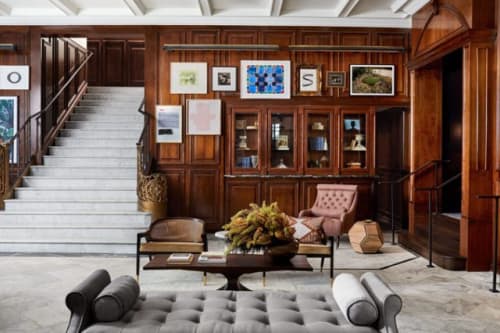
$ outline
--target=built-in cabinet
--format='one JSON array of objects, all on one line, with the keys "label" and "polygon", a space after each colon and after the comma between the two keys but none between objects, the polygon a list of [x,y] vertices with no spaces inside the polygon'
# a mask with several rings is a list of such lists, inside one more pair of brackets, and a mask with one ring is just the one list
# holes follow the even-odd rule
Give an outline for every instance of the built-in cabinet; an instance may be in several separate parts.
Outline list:
[{"label": "built-in cabinet", "polygon": [[276,201],[281,209],[289,215],[296,215],[302,209],[311,207],[314,202],[317,183],[346,183],[359,185],[360,197],[364,199],[363,207],[359,209],[359,218],[371,218],[374,214],[373,198],[375,181],[373,163],[374,108],[368,107],[302,106],[298,105],[286,108],[274,106],[270,107],[264,106],[249,107],[227,105],[226,110],[226,124],[227,132],[225,185],[225,220],[241,209],[247,207],[250,202]]}]

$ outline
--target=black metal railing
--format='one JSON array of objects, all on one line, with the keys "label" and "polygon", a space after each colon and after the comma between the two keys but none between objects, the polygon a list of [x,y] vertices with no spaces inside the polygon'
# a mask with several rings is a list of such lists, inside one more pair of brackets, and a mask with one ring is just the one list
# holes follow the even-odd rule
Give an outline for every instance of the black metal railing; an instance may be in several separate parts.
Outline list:
[{"label": "black metal railing", "polygon": [[150,147],[150,121],[151,115],[145,111],[145,100],[143,99],[137,111],[144,116],[144,124],[139,138],[136,144],[137,146],[137,151],[138,171],[143,175],[148,175],[151,173],[152,163],[152,157]]},{"label": "black metal railing", "polygon": [[[434,267],[432,263],[433,238],[433,217],[434,211],[433,213],[432,207],[433,193],[436,193],[436,202],[439,197],[439,191],[443,188],[450,184],[461,177],[461,173],[459,173],[444,182],[438,185],[432,187],[416,188],[415,191],[427,191],[428,195],[428,225],[427,229],[428,233],[428,263],[427,267]],[[437,208],[435,213],[439,212],[439,208]]]},{"label": "black metal railing", "polygon": [[431,167],[433,167],[434,173],[434,184],[436,187],[438,180],[438,169],[439,165],[450,162],[449,160],[431,160],[426,163],[415,170],[397,179],[393,180],[383,181],[379,181],[378,184],[386,184],[390,185],[390,194],[391,216],[391,222],[392,244],[394,245],[396,244],[395,239],[396,228],[395,217],[395,197],[394,195],[395,185],[399,185],[400,189],[403,181],[414,175],[418,175],[426,171]]},{"label": "black metal railing", "polygon": [[[5,184],[0,184],[3,189],[3,193],[0,193],[0,200],[9,197],[15,184],[18,184],[22,176],[32,164],[42,164],[42,157],[46,152],[51,142],[66,120],[68,115],[59,113],[60,110],[59,99],[63,94],[68,94],[67,89],[71,89],[70,85],[74,83],[88,63],[93,54],[92,52],[85,50],[86,57],[47,104],[38,112],[31,115],[26,119],[15,135],[2,145],[8,151],[9,159],[7,175],[8,173],[8,177],[0,179]],[[68,112],[78,102],[78,98],[64,98],[63,111]],[[78,85],[73,97],[81,96],[86,88],[85,78]],[[42,129],[42,119],[47,118],[53,120],[52,127],[47,132]],[[10,179],[14,179],[14,186],[10,186]]]}]

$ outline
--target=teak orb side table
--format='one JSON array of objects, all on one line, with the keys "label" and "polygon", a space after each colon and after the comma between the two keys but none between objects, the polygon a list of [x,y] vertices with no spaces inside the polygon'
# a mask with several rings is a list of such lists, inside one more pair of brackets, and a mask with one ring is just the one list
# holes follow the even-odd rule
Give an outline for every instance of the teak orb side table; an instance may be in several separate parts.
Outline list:
[{"label": "teak orb side table", "polygon": [[380,227],[378,223],[374,221],[370,220],[363,220],[355,223],[351,228],[348,233],[349,238],[351,246],[356,252],[361,253],[374,253],[378,252],[384,243],[383,235]]}]

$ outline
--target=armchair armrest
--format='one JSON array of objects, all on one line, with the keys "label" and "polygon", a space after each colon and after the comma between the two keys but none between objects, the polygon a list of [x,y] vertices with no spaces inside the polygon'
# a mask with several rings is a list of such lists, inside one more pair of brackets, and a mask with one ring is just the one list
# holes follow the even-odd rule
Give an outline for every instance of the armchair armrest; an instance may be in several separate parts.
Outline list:
[{"label": "armchair armrest", "polygon": [[111,281],[109,273],[105,270],[100,269],[94,272],[70,292],[66,297],[66,305],[71,312],[69,323],[66,332],[69,333],[79,333],[87,327],[92,320],[92,315],[91,311],[92,307],[92,303],[97,296]]},{"label": "armchair armrest", "polygon": [[299,218],[302,217],[312,217],[316,216],[312,213],[312,209],[305,209],[300,211],[298,216]]}]

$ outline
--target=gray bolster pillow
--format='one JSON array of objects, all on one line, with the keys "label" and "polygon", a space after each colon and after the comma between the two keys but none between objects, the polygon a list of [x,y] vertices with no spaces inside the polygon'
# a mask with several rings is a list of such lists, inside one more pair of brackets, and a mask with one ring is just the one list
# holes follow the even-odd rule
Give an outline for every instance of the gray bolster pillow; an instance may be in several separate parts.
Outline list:
[{"label": "gray bolster pillow", "polygon": [[129,311],[136,302],[140,292],[139,286],[136,280],[129,276],[120,276],[112,281],[111,283],[104,288],[94,301],[93,308],[96,321],[103,322],[117,321],[128,311]]},{"label": "gray bolster pillow", "polygon": [[333,286],[333,295],[339,307],[347,320],[353,325],[370,326],[374,324],[377,320],[379,315],[377,306],[373,300],[357,278],[351,274],[344,273],[336,276]]}]

